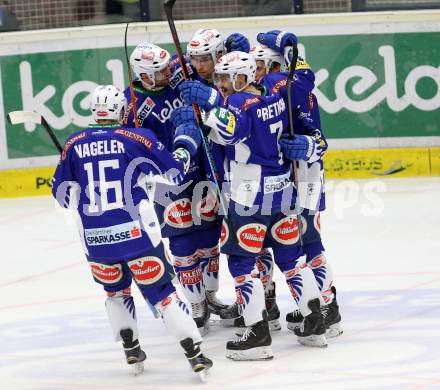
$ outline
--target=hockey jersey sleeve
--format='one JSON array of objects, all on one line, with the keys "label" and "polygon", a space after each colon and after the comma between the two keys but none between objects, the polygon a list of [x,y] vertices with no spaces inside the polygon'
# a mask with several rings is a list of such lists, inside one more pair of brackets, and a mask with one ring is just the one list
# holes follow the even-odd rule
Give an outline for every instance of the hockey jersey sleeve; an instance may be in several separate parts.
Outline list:
[{"label": "hockey jersey sleeve", "polygon": [[53,196],[61,207],[66,208],[76,209],[78,206],[79,192],[80,190],[74,170],[74,164],[72,164],[72,147],[76,140],[82,139],[87,136],[85,132],[72,134],[66,141],[58,163],[52,179],[52,194]]},{"label": "hockey jersey sleeve", "polygon": [[252,118],[246,110],[246,99],[241,95],[238,94],[230,96],[227,107],[215,107],[206,114],[204,124],[212,129],[209,134],[209,137],[212,141],[221,145],[234,145],[244,141],[250,136],[252,128]]}]

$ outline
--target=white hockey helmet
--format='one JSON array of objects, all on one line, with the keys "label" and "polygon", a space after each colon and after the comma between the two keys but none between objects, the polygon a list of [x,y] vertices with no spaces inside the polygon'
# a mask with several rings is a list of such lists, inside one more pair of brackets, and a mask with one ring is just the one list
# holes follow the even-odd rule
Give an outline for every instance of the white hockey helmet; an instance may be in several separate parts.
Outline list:
[{"label": "white hockey helmet", "polygon": [[154,88],[156,79],[156,72],[159,72],[169,66],[171,57],[169,52],[156,45],[146,42],[138,44],[136,48],[133,51],[130,57],[130,63],[133,70],[137,77],[141,80],[141,74],[144,73],[148,76]]},{"label": "white hockey helmet", "polygon": [[215,29],[198,29],[187,45],[187,54],[190,56],[202,55],[207,54],[211,54],[214,64],[217,62],[217,55],[219,54],[223,55],[226,51],[224,44],[223,38],[219,31]]},{"label": "white hockey helmet", "polygon": [[[238,51],[234,51],[227,54],[221,57],[216,64],[214,69],[215,74],[228,74],[230,77],[231,82],[232,80],[233,89],[238,92],[242,90],[255,81],[256,69],[256,63],[252,56],[248,53]],[[237,80],[237,76],[242,74],[247,76],[247,82],[241,89],[237,89],[235,85]]]},{"label": "white hockey helmet", "polygon": [[257,61],[259,60],[263,61],[267,72],[268,74],[273,64],[274,63],[278,63],[283,66],[284,61],[284,57],[279,53],[272,49],[264,45],[257,45],[252,47],[250,51],[251,56]]},{"label": "white hockey helmet", "polygon": [[107,120],[115,120],[120,121],[122,118],[127,108],[127,101],[123,93],[119,89],[112,85],[99,85],[93,92],[91,100],[91,106],[92,116],[95,121],[104,119]]}]

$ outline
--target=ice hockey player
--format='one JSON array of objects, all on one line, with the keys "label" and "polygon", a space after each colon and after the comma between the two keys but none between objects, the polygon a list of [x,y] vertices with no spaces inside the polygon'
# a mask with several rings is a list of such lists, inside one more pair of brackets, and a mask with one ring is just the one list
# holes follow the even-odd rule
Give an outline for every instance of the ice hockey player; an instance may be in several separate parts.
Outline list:
[{"label": "ice hockey player", "polygon": [[[233,34],[224,41],[222,36],[218,30],[209,28],[197,30],[187,45],[187,55],[195,72],[192,78],[200,81],[206,85],[215,88],[213,81],[214,67],[217,61],[228,51],[234,50],[234,45],[239,45],[244,51],[249,50],[249,44],[246,38],[237,43],[237,37]],[[277,330],[281,329],[279,318],[280,314],[274,298],[274,290],[267,289],[268,293],[266,297],[266,306],[268,313],[269,325],[272,330]],[[211,152],[220,174],[220,181],[226,180],[225,174],[224,146],[216,144],[211,144]],[[233,324],[236,326],[244,326],[242,317],[236,317],[239,315],[237,304],[225,310],[222,310],[220,314],[223,324]],[[273,268],[268,269],[261,266],[263,263],[269,266],[274,263],[270,261],[272,255],[268,250],[264,249],[257,256],[257,264],[269,274]],[[262,279],[264,286],[269,285],[264,281],[270,279],[267,275],[263,275]],[[209,173],[209,169],[206,169],[208,178],[210,177]]]},{"label": "ice hockey player", "polygon": [[[266,246],[272,248],[276,264],[284,274],[293,296],[305,316],[304,327],[296,332],[301,343],[317,346],[326,346],[324,321],[320,309],[321,298],[311,270],[300,262],[302,251],[299,241],[297,218],[291,209],[296,195],[291,180],[289,161],[284,160],[278,144],[279,137],[288,133],[286,103],[279,94],[264,98],[254,85],[256,65],[252,57],[245,52],[230,52],[216,63],[214,80],[225,100],[225,107],[221,107],[220,93],[197,81],[184,81],[179,88],[186,104],[196,103],[206,111],[205,124],[211,128],[210,137],[214,142],[224,145],[230,166],[231,180],[230,220],[235,232],[231,231],[223,224],[221,251],[228,255],[228,263],[230,271],[235,280],[237,298],[247,328],[241,338],[227,342],[227,357],[236,360],[265,360],[273,357],[265,307],[263,286],[260,279],[251,276],[255,263],[255,256]],[[305,151],[303,159],[317,158],[321,151],[320,145],[313,143],[314,148]],[[302,149],[301,141],[297,146]]]},{"label": "ice hockey player", "polygon": [[[318,199],[313,202],[305,202],[302,214],[304,233],[302,239],[308,265],[313,271],[325,304],[321,309],[325,319],[327,330],[326,336],[331,338],[342,334],[341,318],[336,297],[336,288],[332,286],[333,278],[333,272],[324,255],[324,248],[321,240],[320,225],[320,212],[325,209],[325,197],[323,173],[323,160],[320,159],[312,164],[304,162],[299,163],[302,173],[313,172],[317,171],[317,177],[313,180],[319,183],[321,188]],[[253,47],[250,52],[257,64],[257,81],[264,87],[267,94],[275,93],[286,83],[287,73],[280,73],[280,69],[288,67],[290,63],[284,59],[284,53],[289,57],[292,46],[297,44],[297,39],[294,34],[275,30],[259,34],[258,41],[270,45],[271,47],[262,44]],[[295,128],[302,134],[301,127],[305,133],[310,133],[310,128],[314,126],[318,130],[322,132],[318,103],[313,93],[314,83],[314,74],[310,67],[303,59],[299,58],[296,65],[295,78],[293,85],[295,96],[299,103],[293,108],[295,112]],[[287,314],[286,318],[288,329],[293,330],[301,325],[303,318],[299,310]],[[261,263],[260,277],[265,277],[269,278],[265,291],[272,292],[274,302],[275,294],[270,278],[271,274],[270,261]],[[229,38],[233,47],[247,47],[247,38],[239,33],[234,33]]]},{"label": "ice hockey player", "polygon": [[139,344],[135,307],[130,288],[133,279],[154,313],[162,318],[168,330],[180,343],[193,370],[202,374],[212,366],[212,362],[200,350],[201,336],[185,305],[179,298],[171,281],[173,272],[162,243],[156,217],[147,196],[145,182],[166,181],[177,185],[183,181],[200,142],[199,129],[195,123],[188,123],[176,129],[174,141],[174,153],[167,152],[151,130],[142,128],[135,129],[124,127],[119,124],[127,107],[127,103],[123,93],[112,85],[98,86],[92,96],[92,116],[96,123],[81,131],[74,133],[67,139],[53,178],[53,195],[61,206],[78,210],[80,224],[80,237],[94,280],[102,285],[107,295],[106,309],[116,341],[122,340],[127,363],[134,366],[136,373],[141,373],[146,356]]},{"label": "ice hockey player", "polygon": [[[168,237],[173,260],[174,267],[186,298],[191,304],[193,318],[203,336],[209,329],[209,317],[210,311],[216,314],[228,307],[215,297],[219,287],[218,273],[219,269],[219,258],[218,239],[220,227],[213,208],[209,208],[209,204],[205,198],[199,207],[192,205],[193,190],[199,181],[206,180],[202,151],[197,151],[180,192],[169,192],[159,185],[150,190],[157,192],[168,192],[170,196],[155,204],[162,230],[162,237]],[[134,83],[136,99],[136,110],[140,125],[152,129],[168,151],[173,150],[173,112],[183,104],[178,87],[184,77],[178,63],[178,59],[172,59],[167,51],[151,43],[141,43],[133,51],[130,58],[130,63],[137,79]],[[134,126],[133,114],[130,108],[132,104],[129,87],[124,94],[130,102],[129,111],[125,114],[124,123],[128,126]],[[191,211],[198,208],[199,216],[197,222]]]},{"label": "ice hockey player", "polygon": [[[324,254],[325,249],[322,242],[320,227],[320,212],[325,211],[324,168],[324,162],[321,158],[313,163],[302,161],[298,162],[298,170],[300,178],[300,188],[308,190],[301,191],[300,202],[302,208],[303,228],[303,246],[308,266],[312,269],[321,292],[325,305],[321,308],[325,321],[327,330],[326,334],[328,338],[337,337],[343,333],[339,308],[336,297],[336,289],[333,285],[333,271]],[[309,65],[300,57],[296,64],[293,85],[294,94],[298,103],[294,105],[294,126],[298,134],[308,134],[314,131],[322,135],[322,130],[318,102],[313,92],[315,76]],[[270,48],[263,51],[255,50],[251,51],[252,57],[264,59],[267,73],[259,82],[268,90],[268,93],[276,93],[286,82],[287,74],[276,72],[276,65],[282,57],[283,52],[288,59],[292,48],[297,42],[297,37],[292,33],[277,30],[273,30],[258,35],[257,40],[262,43],[267,44]],[[299,326],[303,318],[298,309],[286,316],[288,328],[292,330]],[[292,141],[284,138],[281,142],[285,156],[292,159],[295,155],[289,154],[289,146]],[[278,53],[281,58],[277,59],[274,53]],[[314,194],[310,193],[313,184]]]}]

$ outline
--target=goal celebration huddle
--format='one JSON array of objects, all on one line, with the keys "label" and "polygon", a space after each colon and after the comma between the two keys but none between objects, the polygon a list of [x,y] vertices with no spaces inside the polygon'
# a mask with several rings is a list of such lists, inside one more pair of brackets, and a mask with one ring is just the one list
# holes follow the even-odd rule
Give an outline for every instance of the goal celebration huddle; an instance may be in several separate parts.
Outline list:
[{"label": "goal celebration huddle", "polygon": [[[217,318],[221,324],[231,329],[231,337],[225,341],[225,355],[232,360],[268,360],[274,358],[271,333],[281,329],[273,271],[276,266],[283,274],[290,292],[291,310],[285,314],[288,328],[301,344],[310,347],[327,347],[331,339],[343,333],[331,266],[327,261],[320,229],[320,213],[325,210],[324,167],[323,156],[327,148],[325,125],[321,124],[317,99],[314,94],[314,74],[308,63],[297,55],[297,37],[291,32],[272,30],[258,34],[256,46],[250,47],[248,38],[238,32],[224,38],[218,30],[208,28],[196,31],[187,45],[184,55],[171,56],[167,50],[149,42],[140,42],[128,58],[135,78],[125,92],[111,85],[99,85],[91,96],[92,123],[86,128],[68,136],[53,178],[53,195],[61,206],[77,210],[83,249],[94,280],[103,286],[106,296],[105,307],[115,340],[121,341],[127,362],[138,373],[142,372],[146,354],[141,346],[131,286],[135,284],[156,317],[161,319],[182,350],[193,371],[202,376],[215,363],[203,349],[203,339],[210,331],[210,318]],[[229,272],[235,283],[235,302],[222,302],[216,295],[221,287],[219,254],[225,255]]]}]

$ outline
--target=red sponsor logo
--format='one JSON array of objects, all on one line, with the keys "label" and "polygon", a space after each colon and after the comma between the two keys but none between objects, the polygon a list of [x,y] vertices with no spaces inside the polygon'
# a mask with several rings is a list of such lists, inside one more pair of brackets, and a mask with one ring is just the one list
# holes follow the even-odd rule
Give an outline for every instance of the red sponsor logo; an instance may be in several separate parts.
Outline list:
[{"label": "red sponsor logo", "polygon": [[174,202],[167,206],[164,213],[164,218],[166,223],[173,227],[180,228],[186,228],[192,226],[193,222],[192,217],[191,207],[191,203],[189,199],[185,198]]},{"label": "red sponsor logo", "polygon": [[286,279],[288,279],[292,278],[299,273],[300,269],[299,268],[295,268],[285,272]]},{"label": "red sponsor logo", "polygon": [[141,232],[139,228],[135,227],[133,227],[130,232],[132,237],[139,237],[141,234]]},{"label": "red sponsor logo", "polygon": [[239,305],[243,305],[244,304],[244,300],[240,289],[238,288],[236,288],[235,291],[236,291],[236,295],[237,299],[236,301]]},{"label": "red sponsor logo", "polygon": [[208,272],[218,272],[219,270],[219,259],[218,257],[216,258],[210,259],[208,265],[208,269],[207,267]]},{"label": "red sponsor logo", "polygon": [[148,96],[145,100],[147,106],[152,107],[154,106],[154,104],[153,100],[149,97]]},{"label": "red sponsor logo", "polygon": [[161,301],[161,303],[162,307],[166,307],[168,305],[172,302],[172,298],[169,296],[167,297]]},{"label": "red sponsor logo", "polygon": [[209,42],[214,36],[213,32],[211,31],[206,31],[204,36],[203,39],[205,42]]},{"label": "red sponsor logo", "polygon": [[240,246],[246,250],[253,253],[259,253],[262,248],[264,241],[266,233],[266,227],[261,224],[252,223],[243,226],[237,231],[238,241]]},{"label": "red sponsor logo", "polygon": [[192,40],[190,43],[190,46],[193,47],[198,47],[200,44],[200,42],[196,40]]},{"label": "red sponsor logo", "polygon": [[220,246],[224,245],[227,241],[229,237],[229,230],[225,222],[223,221],[221,229],[220,244]]},{"label": "red sponsor logo", "polygon": [[273,225],[271,229],[271,233],[273,238],[278,242],[285,245],[292,245],[298,242],[299,236],[298,221],[296,216],[292,215],[282,219]]},{"label": "red sponsor logo", "polygon": [[152,284],[159,280],[163,275],[165,271],[164,265],[161,260],[157,257],[151,256],[147,256],[147,257],[130,261],[129,260],[128,265],[135,279],[138,284],[147,285]]},{"label": "red sponsor logo", "polygon": [[319,255],[313,259],[310,264],[311,266],[311,268],[317,268],[323,265],[323,259],[321,255]]},{"label": "red sponsor logo", "polygon": [[239,277],[235,277],[235,283],[239,284],[243,283],[246,279],[246,277],[244,276],[237,276]]},{"label": "red sponsor logo", "polygon": [[150,61],[153,61],[154,57],[154,53],[152,52],[143,52],[141,56],[142,59]]},{"label": "red sponsor logo", "polygon": [[166,57],[167,54],[165,50],[162,50],[160,53],[159,57],[162,59]]},{"label": "red sponsor logo", "polygon": [[98,111],[96,112],[97,116],[101,117],[105,117],[108,116],[108,112],[106,111]]},{"label": "red sponsor logo", "polygon": [[199,283],[202,281],[202,272],[200,266],[192,270],[182,271],[179,272],[180,280],[181,284],[186,285],[190,284],[191,285]]},{"label": "red sponsor logo", "polygon": [[217,200],[215,197],[214,199],[210,198],[203,198],[201,202],[200,209],[200,214],[202,219],[208,221],[214,221],[216,218],[217,204]]},{"label": "red sponsor logo", "polygon": [[122,278],[122,268],[120,264],[110,265],[103,264],[91,262],[89,264],[94,278],[103,283],[113,284],[119,282]]}]

